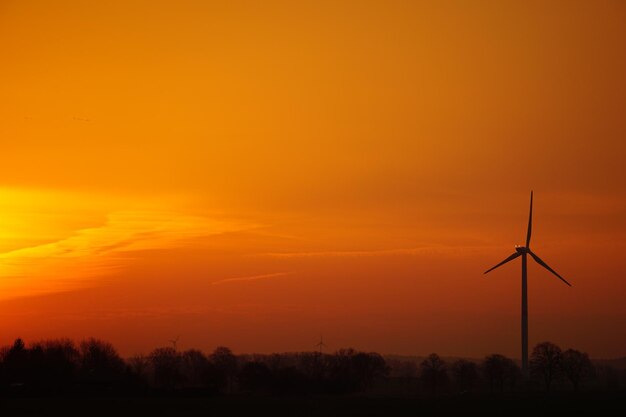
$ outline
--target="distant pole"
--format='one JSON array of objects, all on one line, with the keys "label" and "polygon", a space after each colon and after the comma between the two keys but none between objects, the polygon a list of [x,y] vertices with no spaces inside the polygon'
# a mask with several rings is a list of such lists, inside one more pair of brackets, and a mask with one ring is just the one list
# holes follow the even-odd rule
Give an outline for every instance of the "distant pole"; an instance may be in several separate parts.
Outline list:
[{"label": "distant pole", "polygon": [[521,341],[522,363],[522,372],[525,379],[528,379],[529,374],[528,365],[528,309],[527,286],[527,253],[522,253],[522,285],[521,316],[522,337]]}]

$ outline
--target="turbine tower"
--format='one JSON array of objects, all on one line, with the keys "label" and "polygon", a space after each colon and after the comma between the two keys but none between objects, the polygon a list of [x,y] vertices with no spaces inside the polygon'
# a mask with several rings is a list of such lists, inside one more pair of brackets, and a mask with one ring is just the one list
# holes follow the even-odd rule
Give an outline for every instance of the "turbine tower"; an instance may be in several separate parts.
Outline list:
[{"label": "turbine tower", "polygon": [[323,353],[323,348],[327,346],[326,345],[323,341],[323,336],[320,336],[320,342],[315,346],[319,348],[319,351],[320,357]]},{"label": "turbine tower", "polygon": [[493,267],[484,272],[484,275],[491,271],[518,257],[522,256],[522,277],[521,316],[521,333],[522,371],[525,377],[528,377],[528,309],[527,286],[527,255],[529,255],[540,265],[555,275],[566,284],[571,287],[571,284],[562,277],[535,254],[530,250],[530,245],[532,226],[533,193],[531,190],[530,203],[530,210],[526,242],[525,246],[515,245],[515,253]]}]

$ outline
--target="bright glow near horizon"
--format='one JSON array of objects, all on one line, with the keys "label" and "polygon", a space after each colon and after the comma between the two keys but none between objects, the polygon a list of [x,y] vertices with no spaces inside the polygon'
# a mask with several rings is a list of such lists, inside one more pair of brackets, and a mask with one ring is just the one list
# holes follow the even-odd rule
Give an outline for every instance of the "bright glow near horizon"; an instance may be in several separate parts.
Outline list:
[{"label": "bright glow near horizon", "polygon": [[529,190],[535,189],[533,245],[544,260],[574,285],[570,289],[537,265],[529,265],[530,344],[546,340],[606,357],[626,354],[624,323],[626,208],[624,98],[626,94],[626,6],[618,2],[485,3],[431,2],[249,2],[144,1],[100,3],[66,0],[35,3],[4,1],[0,7],[0,91],[0,152],[0,344],[19,336],[28,339],[94,336],[110,340],[125,354],[146,351],[180,334],[180,348],[228,345],[238,352],[312,350],[321,332],[330,349],[348,346],[390,353],[478,356],[493,352],[519,356],[519,265],[508,265],[483,278],[482,272],[507,256],[525,237]]}]

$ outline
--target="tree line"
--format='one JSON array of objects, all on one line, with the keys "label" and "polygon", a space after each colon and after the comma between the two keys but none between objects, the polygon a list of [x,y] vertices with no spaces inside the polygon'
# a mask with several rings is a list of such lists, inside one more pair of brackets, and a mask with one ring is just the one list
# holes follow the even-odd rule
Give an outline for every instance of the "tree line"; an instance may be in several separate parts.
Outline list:
[{"label": "tree line", "polygon": [[44,340],[27,345],[20,339],[0,350],[0,395],[50,395],[79,393],[102,395],[144,395],[148,394],[193,395],[221,395],[242,394],[265,395],[293,395],[312,394],[335,395],[364,392],[417,395],[440,395],[448,393],[497,393],[531,389],[554,390],[618,390],[626,386],[626,372],[609,367],[594,365],[586,353],[571,349],[563,351],[553,343],[545,342],[535,346],[531,358],[531,381],[525,381],[516,362],[501,354],[491,354],[479,361],[460,359],[448,362],[434,353],[419,362],[386,358],[379,354],[342,349],[330,354],[312,352],[269,354],[235,355],[228,347],[219,347],[207,354],[195,349],[180,351],[172,347],[156,348],[149,354],[123,359],[109,342],[90,338],[77,344],[69,339]]},{"label": "tree line", "polygon": [[587,353],[572,349],[562,350],[556,345],[550,342],[542,342],[534,347],[530,360],[530,380],[526,381],[518,364],[513,360],[501,354],[491,354],[479,361],[460,359],[447,363],[438,355],[433,353],[423,360],[418,367],[415,363],[404,361],[395,364],[396,376],[422,381],[422,387],[434,394],[438,392],[476,392],[480,391],[499,392],[533,389],[541,389],[549,392],[558,385],[558,389],[577,391],[581,389],[620,389],[626,381],[626,371],[617,369],[604,365],[594,365]]}]

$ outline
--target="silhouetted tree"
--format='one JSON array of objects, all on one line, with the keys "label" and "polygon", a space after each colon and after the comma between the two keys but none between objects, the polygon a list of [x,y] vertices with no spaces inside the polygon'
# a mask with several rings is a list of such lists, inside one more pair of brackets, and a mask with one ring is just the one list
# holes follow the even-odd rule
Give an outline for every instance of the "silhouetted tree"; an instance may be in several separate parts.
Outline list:
[{"label": "silhouetted tree", "polygon": [[209,385],[208,376],[209,378],[209,368],[211,365],[207,357],[199,350],[192,349],[186,351],[181,354],[181,371],[185,386],[197,388]]},{"label": "silhouetted tree", "polygon": [[330,369],[329,378],[335,390],[341,392],[348,392],[356,390],[358,383],[355,379],[352,367],[352,358],[357,352],[353,349],[350,348],[346,349],[338,349],[332,357],[330,361]]},{"label": "silhouetted tree", "polygon": [[371,353],[357,352],[352,359],[355,376],[358,381],[358,385],[360,389],[367,388],[375,381],[383,378],[387,376],[389,372],[389,369],[383,357],[377,353]]},{"label": "silhouetted tree", "polygon": [[14,342],[3,354],[3,360],[4,376],[8,383],[13,384],[23,384],[29,381],[31,375],[29,373],[29,352],[26,348],[22,339],[18,338]]},{"label": "silhouetted tree", "polygon": [[481,369],[489,385],[491,391],[497,390],[497,391],[502,392],[507,382],[512,388],[519,376],[520,372],[519,368],[514,361],[500,354],[492,354],[487,356],[486,356],[481,365]]},{"label": "silhouetted tree", "polygon": [[424,384],[429,387],[433,395],[447,384],[448,380],[448,376],[445,362],[436,354],[432,353],[420,364],[421,374],[421,378]]},{"label": "silhouetted tree", "polygon": [[156,348],[150,355],[150,362],[152,366],[155,384],[159,387],[163,388],[172,389],[179,385],[182,379],[182,376],[180,366],[180,356],[174,348],[170,347]]},{"label": "silhouetted tree", "polygon": [[550,342],[544,342],[535,346],[532,353],[530,361],[530,369],[533,375],[542,379],[546,387],[546,391],[550,391],[551,386],[554,380],[561,374],[562,368],[562,353],[560,348],[556,345]]},{"label": "silhouetted tree", "polygon": [[572,384],[575,391],[579,391],[579,386],[582,380],[593,375],[594,371],[593,365],[587,354],[573,349],[569,349],[562,353],[562,369],[564,374]]},{"label": "silhouetted tree", "polygon": [[214,366],[216,371],[215,377],[222,380],[221,388],[230,393],[234,390],[234,385],[238,367],[238,361],[236,357],[229,348],[220,346],[216,348],[209,358],[211,362]]},{"label": "silhouetted tree", "polygon": [[[21,338],[17,338],[14,342],[9,351],[9,355],[10,354],[18,352],[22,352],[26,351],[26,349],[25,344]],[[6,356],[4,359],[6,360]]]},{"label": "silhouetted tree", "polygon": [[142,392],[146,392],[150,387],[152,372],[152,366],[149,356],[139,355],[135,355],[127,359],[124,374],[124,384],[128,389],[137,393]]},{"label": "silhouetted tree", "polygon": [[464,359],[460,359],[451,364],[451,371],[458,389],[463,392],[472,391],[474,388],[479,378],[478,371],[478,367],[476,363]]},{"label": "silhouetted tree", "polygon": [[284,356],[277,353],[271,353],[267,359],[267,364],[269,368],[273,371],[275,371],[286,366],[285,360]]},{"label": "silhouetted tree", "polygon": [[81,342],[79,348],[81,359],[81,366],[80,373],[83,380],[95,383],[107,383],[118,382],[123,378],[126,365],[111,343],[91,338]]},{"label": "silhouetted tree", "polygon": [[46,386],[50,389],[59,390],[64,388],[75,380],[80,362],[80,355],[74,344],[74,342],[68,339],[58,339],[41,341],[34,344],[30,347],[29,361],[32,366],[37,372],[34,379],[39,386]]},{"label": "silhouetted tree", "polygon": [[374,380],[385,377],[388,374],[389,370],[383,358],[378,354],[358,352],[351,348],[338,350],[335,354],[328,358],[329,362],[329,381],[336,391],[343,392],[354,392],[368,387]]},{"label": "silhouetted tree", "polygon": [[322,354],[318,352],[306,352],[304,353],[296,354],[296,364],[295,364],[299,371],[300,371],[309,378],[313,379],[317,379],[323,376],[325,369],[326,355]]},{"label": "silhouetted tree", "polygon": [[149,378],[151,367],[151,362],[150,357],[142,355],[136,355],[128,358],[128,366],[132,374],[133,374],[138,378],[146,382]]}]

